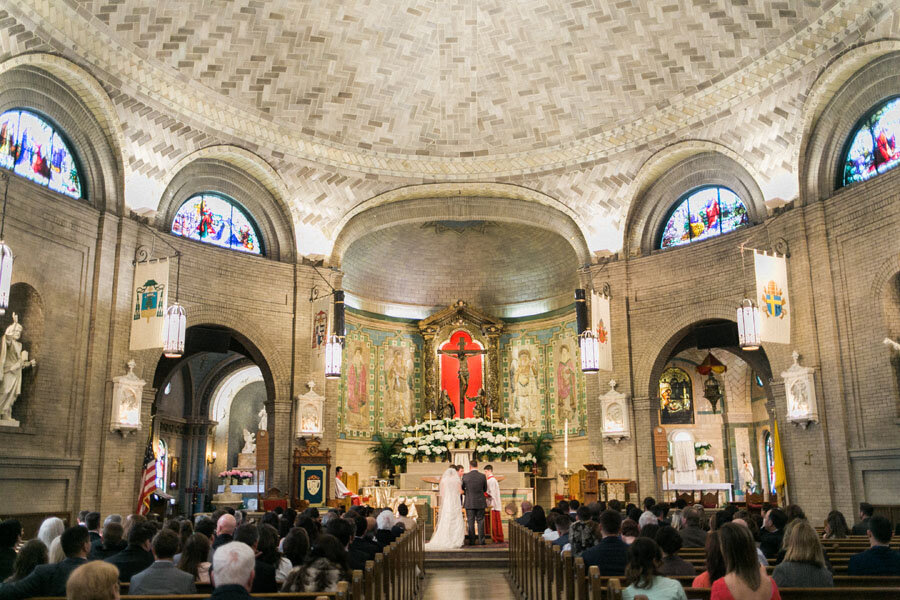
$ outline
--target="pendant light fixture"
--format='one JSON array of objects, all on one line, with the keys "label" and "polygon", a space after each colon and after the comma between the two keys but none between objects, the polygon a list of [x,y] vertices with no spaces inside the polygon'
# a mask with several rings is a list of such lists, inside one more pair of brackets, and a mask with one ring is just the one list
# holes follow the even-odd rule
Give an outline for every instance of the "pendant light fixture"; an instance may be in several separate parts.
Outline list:
[{"label": "pendant light fixture", "polygon": [[[759,310],[751,298],[745,298],[737,309],[736,316],[740,346],[742,350],[753,351],[760,349],[760,327]],[[745,249],[742,243],[740,247],[742,267],[742,279],[745,279],[744,256]]]},{"label": "pendant light fixture", "polygon": [[180,290],[180,261],[181,253],[176,251],[177,264],[176,285],[175,302],[167,309],[164,321],[163,332],[163,352],[165,357],[170,358],[178,358],[182,356],[185,348],[186,328],[186,310],[178,303],[178,294]]},{"label": "pendant light fixture", "polygon": [[2,218],[0,218],[0,315],[5,314],[9,304],[13,262],[13,255],[11,250],[4,240],[6,208],[7,208],[7,199],[9,180],[9,173],[0,173],[0,177],[4,183],[4,191],[2,213]]},{"label": "pendant light fixture", "polygon": [[579,337],[581,361],[581,370],[586,373],[594,373],[599,371],[599,343],[595,335],[590,329],[586,329]]},{"label": "pendant light fixture", "polygon": [[341,378],[342,368],[342,360],[345,322],[344,303],[344,292],[341,290],[334,290],[333,315],[333,330],[326,343],[325,352],[325,377],[329,379]]}]

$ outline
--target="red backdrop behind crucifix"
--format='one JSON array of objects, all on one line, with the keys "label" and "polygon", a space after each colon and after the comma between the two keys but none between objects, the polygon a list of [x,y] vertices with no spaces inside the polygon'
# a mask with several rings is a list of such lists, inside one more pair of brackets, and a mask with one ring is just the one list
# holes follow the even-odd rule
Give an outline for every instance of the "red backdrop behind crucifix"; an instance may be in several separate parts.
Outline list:
[{"label": "red backdrop behind crucifix", "polygon": [[[466,401],[463,410],[459,410],[459,363],[456,358],[440,353],[441,390],[447,392],[452,403],[457,409],[457,415],[463,418],[470,418],[474,416],[475,402]],[[465,396],[474,397],[483,386],[483,368],[484,354],[467,357],[467,364],[469,372],[469,380]],[[478,350],[483,348],[480,344],[476,343],[468,333],[460,330],[453,333],[449,341],[439,349],[454,351],[458,349],[460,337],[465,340],[465,350]]]}]

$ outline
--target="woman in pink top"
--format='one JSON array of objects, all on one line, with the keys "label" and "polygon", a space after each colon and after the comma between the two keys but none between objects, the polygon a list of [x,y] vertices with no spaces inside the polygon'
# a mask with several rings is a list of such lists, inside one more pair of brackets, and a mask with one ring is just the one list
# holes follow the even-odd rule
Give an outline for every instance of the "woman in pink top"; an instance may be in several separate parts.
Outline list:
[{"label": "woman in pink top", "polygon": [[717,535],[726,568],[726,575],[713,583],[711,593],[711,600],[781,600],[776,583],[766,574],[766,569],[759,564],[752,535],[746,527],[731,523],[726,523],[712,535]]},{"label": "woman in pink top", "polygon": [[724,576],[726,570],[723,556],[722,556],[719,544],[719,539],[715,532],[708,532],[705,545],[705,558],[706,570],[693,579],[692,588],[710,588],[714,582]]}]

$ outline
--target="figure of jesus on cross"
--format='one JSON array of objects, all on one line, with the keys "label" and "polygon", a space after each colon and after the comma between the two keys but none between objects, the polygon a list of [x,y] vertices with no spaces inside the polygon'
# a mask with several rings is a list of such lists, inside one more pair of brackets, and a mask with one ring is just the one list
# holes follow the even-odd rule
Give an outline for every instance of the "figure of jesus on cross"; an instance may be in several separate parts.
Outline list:
[{"label": "figure of jesus on cross", "polygon": [[443,349],[439,350],[440,354],[446,355],[457,359],[459,363],[458,379],[459,387],[459,405],[457,409],[456,418],[465,418],[465,401],[475,400],[478,396],[473,396],[469,397],[466,395],[469,382],[468,358],[474,356],[487,353],[484,349],[466,349],[466,340],[461,336],[458,341],[458,347],[455,349]]}]

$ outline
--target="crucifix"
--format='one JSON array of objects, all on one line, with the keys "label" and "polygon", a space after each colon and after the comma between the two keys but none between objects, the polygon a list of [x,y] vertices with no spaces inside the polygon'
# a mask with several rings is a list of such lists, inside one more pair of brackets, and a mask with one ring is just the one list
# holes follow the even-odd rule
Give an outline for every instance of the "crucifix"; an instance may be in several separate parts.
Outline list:
[{"label": "crucifix", "polygon": [[474,400],[479,396],[466,397],[469,380],[469,372],[467,362],[469,357],[481,354],[486,354],[486,350],[480,349],[467,350],[465,347],[466,341],[460,336],[457,349],[453,350],[439,350],[439,353],[453,357],[457,359],[459,363],[458,377],[459,387],[459,405],[457,413],[458,418],[465,418],[465,404],[466,400]]}]

